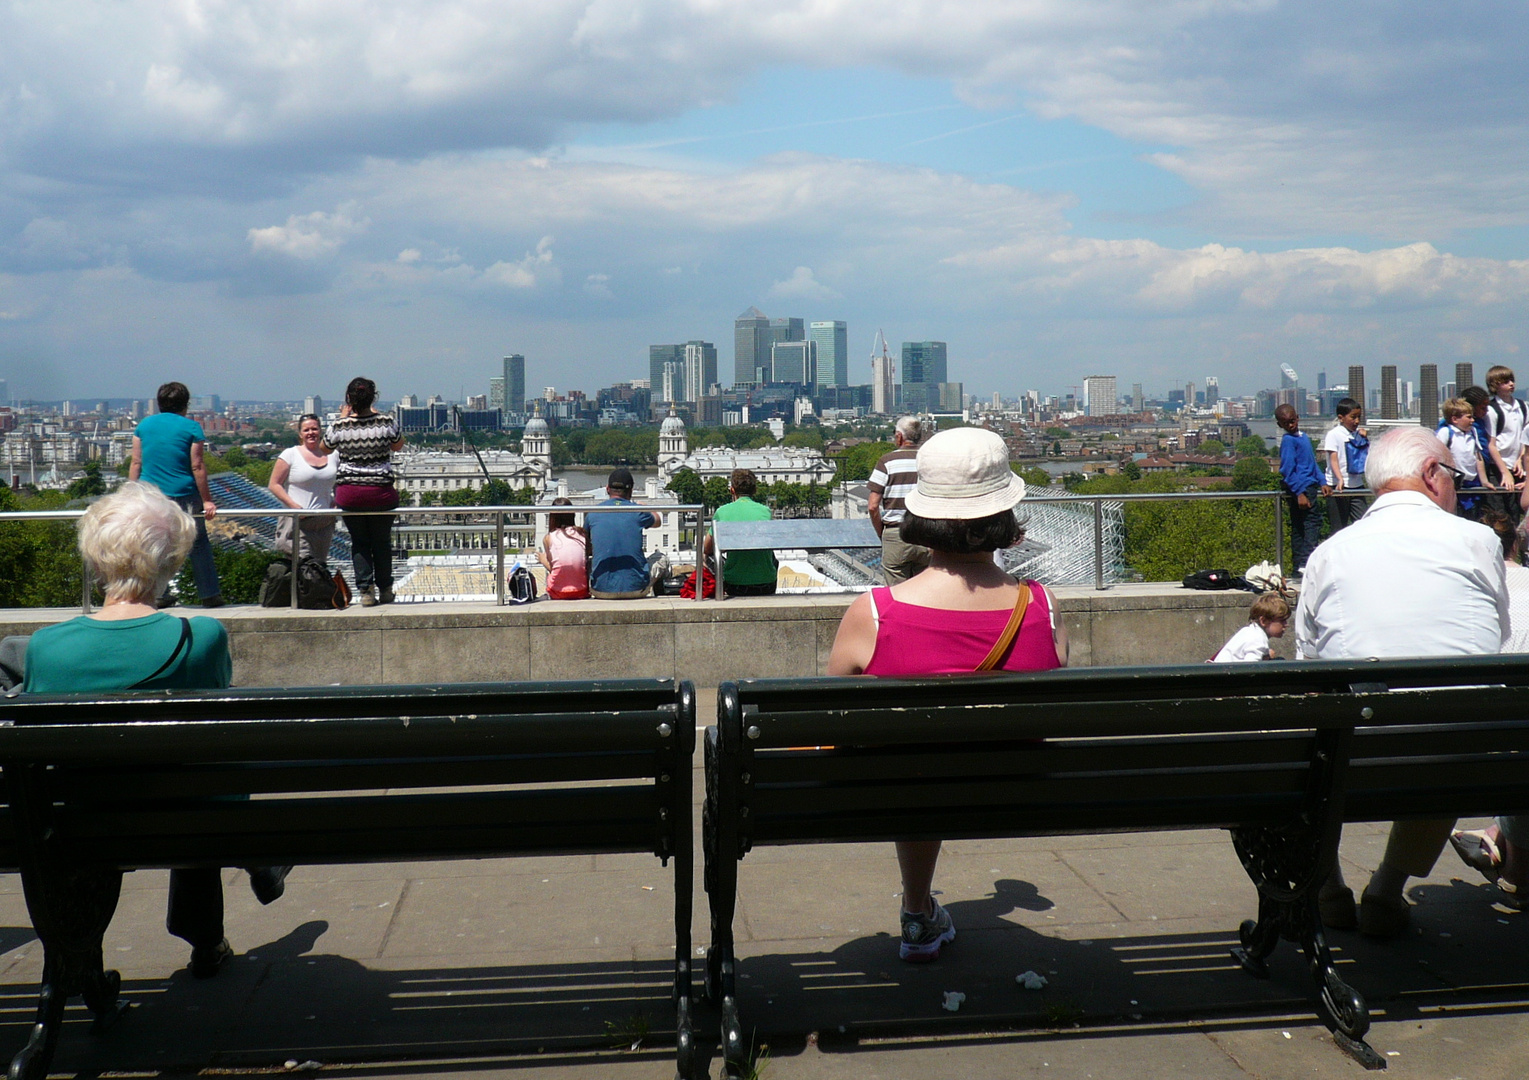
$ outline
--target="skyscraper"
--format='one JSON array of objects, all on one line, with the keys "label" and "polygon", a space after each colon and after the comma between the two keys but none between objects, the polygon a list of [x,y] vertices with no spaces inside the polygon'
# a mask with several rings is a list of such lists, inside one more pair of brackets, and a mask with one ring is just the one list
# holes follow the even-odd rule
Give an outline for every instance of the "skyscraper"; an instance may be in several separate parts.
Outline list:
[{"label": "skyscraper", "polygon": [[525,381],[525,357],[520,354],[511,354],[504,357],[503,361],[504,397],[505,401],[504,408],[509,413],[524,413],[526,398]]},{"label": "skyscraper", "polygon": [[[1219,379],[1215,376],[1207,376],[1205,380],[1205,404],[1212,407],[1219,399]],[[1321,378],[1325,384],[1325,373]]]},{"label": "skyscraper", "polygon": [[1131,405],[1133,413],[1141,413],[1144,405],[1143,384],[1137,383],[1132,386],[1132,398]]},{"label": "skyscraper", "polygon": [[1088,416],[1097,416],[1114,415],[1119,412],[1116,376],[1095,375],[1086,377],[1083,384],[1084,394],[1084,407]]},{"label": "skyscraper", "polygon": [[505,411],[505,381],[502,376],[490,377],[488,400],[490,410],[495,408]]},{"label": "skyscraper", "polygon": [[903,408],[910,413],[929,411],[938,405],[938,384],[947,382],[947,344],[941,341],[902,342],[902,366]]},{"label": "skyscraper", "polygon": [[894,366],[892,359],[886,348],[884,336],[879,329],[871,357],[872,373],[872,411],[878,414],[888,415],[896,408],[895,391]]},{"label": "skyscraper", "polygon": [[1470,386],[1474,384],[1473,371],[1473,364],[1466,362],[1458,362],[1455,366],[1455,382],[1457,389],[1457,395]]},{"label": "skyscraper", "polygon": [[1348,369],[1348,396],[1366,409],[1370,408],[1365,396],[1366,391],[1364,369],[1362,365],[1350,365]]},{"label": "skyscraper", "polygon": [[816,345],[818,385],[838,387],[850,385],[847,349],[847,324],[843,321],[815,321],[810,324],[810,338]]},{"label": "skyscraper", "polygon": [[815,341],[808,340],[789,340],[774,343],[771,348],[771,369],[769,381],[777,383],[795,383],[809,387],[816,384],[818,367]]},{"label": "skyscraper", "polygon": [[[685,376],[685,346],[680,344],[649,345],[651,399],[654,405],[692,400],[686,397]],[[672,371],[667,365],[675,365]]]},{"label": "skyscraper", "polygon": [[1399,419],[1397,369],[1395,365],[1382,365],[1380,379],[1380,414],[1382,419]]},{"label": "skyscraper", "polygon": [[1439,417],[1438,368],[1435,364],[1421,364],[1420,369],[1419,413],[1420,423],[1431,430],[1437,426]]},{"label": "skyscraper", "polygon": [[754,385],[758,380],[758,368],[768,364],[770,339],[770,319],[756,307],[751,307],[735,319],[735,370],[733,383],[734,387],[746,387]]},{"label": "skyscraper", "polygon": [[684,401],[695,402],[717,382],[717,351],[712,343],[700,340],[692,340],[683,345],[684,373]]}]

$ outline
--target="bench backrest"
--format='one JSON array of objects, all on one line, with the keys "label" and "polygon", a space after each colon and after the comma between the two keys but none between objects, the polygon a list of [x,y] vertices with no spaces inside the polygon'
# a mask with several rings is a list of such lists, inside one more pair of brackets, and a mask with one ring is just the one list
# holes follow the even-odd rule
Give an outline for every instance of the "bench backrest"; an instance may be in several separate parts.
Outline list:
[{"label": "bench backrest", "polygon": [[43,793],[54,850],[72,857],[129,867],[353,862],[472,857],[550,852],[650,851],[665,858],[690,848],[691,765],[695,736],[694,689],[689,683],[665,679],[214,692],[20,697],[0,708],[0,760],[13,794],[26,784]]},{"label": "bench backrest", "polygon": [[738,821],[738,854],[759,843],[973,837],[1281,823],[1345,791],[1347,820],[1529,809],[1529,666],[1512,657],[1439,661],[1337,662],[1075,670],[1033,674],[894,680],[859,679],[745,680],[719,688],[719,720],[708,766],[717,776],[718,819]]}]

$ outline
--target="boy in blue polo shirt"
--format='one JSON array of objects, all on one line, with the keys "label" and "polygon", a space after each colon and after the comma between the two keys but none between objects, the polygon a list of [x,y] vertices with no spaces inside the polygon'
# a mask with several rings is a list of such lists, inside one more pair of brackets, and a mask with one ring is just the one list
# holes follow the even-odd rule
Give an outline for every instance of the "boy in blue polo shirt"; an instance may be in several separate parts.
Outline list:
[{"label": "boy in blue polo shirt", "polygon": [[1294,407],[1284,403],[1275,410],[1275,422],[1285,433],[1280,444],[1280,470],[1283,487],[1289,496],[1294,570],[1293,576],[1300,576],[1312,552],[1320,541],[1320,514],[1317,501],[1319,495],[1329,495],[1331,490],[1317,465],[1315,453],[1310,439],[1299,431],[1299,417]]}]

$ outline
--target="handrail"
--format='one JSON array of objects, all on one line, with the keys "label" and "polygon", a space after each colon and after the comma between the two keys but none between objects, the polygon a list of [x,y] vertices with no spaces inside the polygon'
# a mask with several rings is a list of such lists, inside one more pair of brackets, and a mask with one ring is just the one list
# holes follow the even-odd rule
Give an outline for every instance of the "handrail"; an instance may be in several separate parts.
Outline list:
[{"label": "handrail", "polygon": [[[248,508],[218,509],[216,518],[327,517],[339,518],[349,514],[389,514],[402,517],[492,515],[496,538],[496,604],[506,604],[504,529],[507,514],[524,514],[633,512],[633,506],[559,506],[536,504],[453,507],[402,506],[386,511],[347,511],[338,509]],[[1091,504],[1095,551],[1095,590],[1105,590],[1103,504],[1132,502],[1269,499],[1274,505],[1274,563],[1283,562],[1284,518],[1279,503],[1290,496],[1283,489],[1252,491],[1195,491],[1156,493],[1026,495],[1021,504]],[[658,514],[696,514],[697,553],[707,526],[708,510],[704,504],[636,504],[635,509]],[[0,512],[0,521],[76,520],[84,514],[82,510]],[[1373,497],[1374,492],[1366,488],[1334,491],[1327,498]],[[91,584],[88,566],[84,574],[82,609],[89,613]],[[297,528],[294,521],[293,567],[294,581],[298,559]],[[704,591],[698,585],[696,600],[702,600]],[[297,608],[297,594],[293,588],[292,607]]]},{"label": "handrail", "polygon": [[[504,527],[508,514],[529,515],[650,512],[658,515],[679,514],[696,514],[698,579],[701,544],[707,525],[708,510],[705,504],[636,504],[620,506],[502,505],[459,507],[424,507],[402,506],[389,510],[346,511],[337,508],[305,509],[286,507],[217,509],[215,519],[299,518],[390,515],[403,517],[491,515],[496,537],[496,605],[506,604],[504,564]],[[0,524],[12,521],[77,520],[85,514],[84,510],[0,512]],[[297,609],[296,575],[300,548],[298,522],[293,521],[291,608]],[[88,615],[91,611],[92,578],[88,564],[82,567],[82,611]],[[702,600],[704,590],[697,588],[696,600]]]}]

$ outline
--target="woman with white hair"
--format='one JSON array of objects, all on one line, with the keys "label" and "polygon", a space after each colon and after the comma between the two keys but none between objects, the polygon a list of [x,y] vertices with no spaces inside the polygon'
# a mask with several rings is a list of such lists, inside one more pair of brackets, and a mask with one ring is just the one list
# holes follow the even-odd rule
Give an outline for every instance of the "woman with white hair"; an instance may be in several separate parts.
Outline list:
[{"label": "woman with white hair", "polygon": [[[198,532],[191,516],[149,483],[131,482],[91,505],[78,524],[78,542],[83,561],[104,585],[105,600],[99,611],[44,628],[31,636],[26,654],[24,692],[37,694],[111,692],[142,689],[222,689],[231,683],[231,662],[225,628],[211,617],[175,618],[157,609],[156,600],[187,558]],[[171,870],[167,929],[192,945],[191,972],[198,978],[212,977],[233,953],[224,935],[221,870],[215,867]],[[251,886],[263,904],[282,895],[286,868],[251,869]]]},{"label": "woman with white hair", "polygon": [[[1036,581],[1018,582],[994,562],[994,552],[1022,542],[1025,529],[1013,512],[1025,492],[1025,483],[1011,471],[1005,444],[996,433],[978,428],[957,428],[933,436],[917,450],[917,486],[907,494],[900,532],[903,541],[930,549],[929,567],[906,581],[862,595],[845,611],[827,665],[830,675],[914,676],[999,671],[1038,671],[1067,665],[1068,641],[1051,595]],[[932,881],[942,842],[936,841],[897,841],[896,847],[903,885],[900,958],[912,962],[932,961],[956,934],[950,915],[932,896]]]}]

